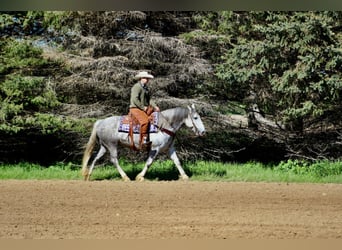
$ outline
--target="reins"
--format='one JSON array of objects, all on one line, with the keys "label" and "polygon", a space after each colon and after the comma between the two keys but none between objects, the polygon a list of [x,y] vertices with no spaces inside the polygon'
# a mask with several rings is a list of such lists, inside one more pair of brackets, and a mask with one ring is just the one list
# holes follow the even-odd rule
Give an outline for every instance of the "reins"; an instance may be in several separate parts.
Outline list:
[{"label": "reins", "polygon": [[[179,138],[178,140],[176,133],[168,129],[161,127],[157,126],[160,130],[160,131],[165,133],[172,137],[175,137],[179,142]],[[159,112],[160,116],[162,116],[164,120],[168,123],[168,126],[172,128],[174,131],[175,129],[173,127],[166,118],[161,112]],[[196,125],[191,115],[190,116],[190,117],[192,124],[194,127],[196,131],[196,133],[199,133],[199,130]]]},{"label": "reins", "polygon": [[170,130],[163,128],[159,128],[160,130],[161,131],[169,135],[169,136],[174,137],[176,136],[176,133]]},{"label": "reins", "polygon": [[[168,129],[161,127],[157,125],[157,126],[160,130],[160,131],[165,133],[172,137],[175,137],[176,135],[176,133]],[[163,116],[162,112],[159,112],[159,114],[168,124],[173,130],[175,130],[172,126],[168,121],[164,115]]]}]

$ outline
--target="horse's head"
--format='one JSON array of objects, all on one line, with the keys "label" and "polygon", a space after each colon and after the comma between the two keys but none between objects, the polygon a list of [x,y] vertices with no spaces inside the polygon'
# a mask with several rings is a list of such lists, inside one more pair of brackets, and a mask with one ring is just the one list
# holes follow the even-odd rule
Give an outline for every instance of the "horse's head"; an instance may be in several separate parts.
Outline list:
[{"label": "horse's head", "polygon": [[188,116],[185,121],[185,125],[193,130],[196,135],[200,136],[204,136],[205,132],[205,128],[200,116],[197,112],[193,103],[190,108],[190,106],[188,106],[189,111]]}]

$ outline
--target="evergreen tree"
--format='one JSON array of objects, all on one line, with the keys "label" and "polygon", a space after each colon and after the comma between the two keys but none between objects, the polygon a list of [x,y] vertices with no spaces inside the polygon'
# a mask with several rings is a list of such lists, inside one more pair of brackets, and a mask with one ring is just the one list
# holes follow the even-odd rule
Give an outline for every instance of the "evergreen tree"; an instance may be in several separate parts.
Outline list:
[{"label": "evergreen tree", "polygon": [[333,114],[341,109],[341,101],[342,81],[341,77],[342,61],[341,38],[341,26],[342,16],[340,12],[220,12],[209,14],[205,17],[198,18],[203,28],[206,32],[224,35],[230,38],[231,44],[219,60],[216,69],[216,76],[221,80],[218,86],[214,86],[233,96],[237,97],[241,100],[249,95],[251,91],[256,94],[256,102],[265,112],[287,123],[294,125],[293,129],[301,131],[303,122],[314,118],[323,117],[327,114]]}]

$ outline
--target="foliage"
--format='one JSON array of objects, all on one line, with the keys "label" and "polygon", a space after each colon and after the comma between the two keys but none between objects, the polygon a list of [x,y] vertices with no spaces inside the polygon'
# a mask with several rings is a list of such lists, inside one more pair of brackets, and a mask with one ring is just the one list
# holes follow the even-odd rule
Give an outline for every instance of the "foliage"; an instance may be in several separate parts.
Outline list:
[{"label": "foliage", "polygon": [[4,32],[5,34],[18,36],[27,35],[46,35],[47,31],[53,33],[57,32],[61,34],[68,32],[76,26],[74,20],[75,15],[76,17],[76,12],[66,11],[19,11],[15,12],[4,12],[0,13],[0,27]]},{"label": "foliage", "polygon": [[[49,30],[54,31],[61,33],[66,33],[70,31],[74,28],[75,28],[74,19],[76,14],[75,12],[67,11],[46,11],[42,12],[43,21],[42,21],[45,28]],[[36,12],[31,12],[33,13],[32,16]]]},{"label": "foliage", "polygon": [[230,93],[241,100],[247,97],[251,91],[257,94],[257,103],[266,112],[285,122],[308,119],[322,116],[325,112],[330,112],[341,108],[342,78],[341,80],[342,60],[341,42],[339,34],[342,15],[336,12],[219,12],[214,14],[210,13],[206,16],[199,17],[200,26],[210,35],[214,34],[225,35],[230,38],[233,45],[226,46],[226,51],[220,59],[222,63],[218,64],[216,68],[216,76],[220,79],[217,92]]},{"label": "foliage", "polygon": [[55,115],[51,112],[60,105],[53,85],[48,78],[38,75],[43,73],[43,68],[55,67],[55,63],[47,60],[43,58],[41,49],[34,47],[28,42],[11,39],[1,41],[2,45],[0,51],[2,61],[0,71],[3,79],[0,83],[0,101],[1,105],[0,112],[0,130],[12,133],[16,133],[24,129],[39,129],[44,134],[55,133],[61,130],[74,130],[78,131],[82,130],[81,121],[77,122],[72,119]]},{"label": "foliage", "polygon": [[23,77],[16,75],[12,75],[7,77],[5,81],[1,83],[0,87],[1,99],[0,119],[1,123],[0,128],[2,130],[7,130],[15,132],[19,131],[21,127],[29,124],[33,126],[35,118],[31,116],[34,112],[43,111],[47,111],[48,109],[58,105],[58,103],[53,91],[48,88],[43,81],[42,78],[34,77]]},{"label": "foliage", "polygon": [[[131,76],[136,70],[143,68],[156,75],[156,97],[160,100],[162,108],[194,99],[204,111],[203,119],[209,123],[207,137],[190,141],[185,133],[180,133],[180,154],[182,159],[218,159],[222,161],[259,159],[279,160],[291,157],[310,159],[339,159],[341,150],[341,64],[342,12],[285,12],[263,11],[235,12],[231,11],[207,12],[161,12],[121,11],[78,12],[66,11],[23,11],[0,13],[0,112],[0,133],[20,136],[33,131],[38,136],[52,135],[61,136],[65,140],[56,142],[56,146],[79,158],[80,147],[76,147],[72,153],[65,149],[65,145],[81,144],[89,137],[83,136],[67,137],[69,131],[85,131],[89,123],[80,117],[98,117],[127,111],[127,98],[132,81]],[[282,132],[270,131],[254,122],[249,108],[251,103],[250,96],[258,106],[265,118],[279,122]],[[249,127],[234,127],[228,119],[230,115],[236,113],[249,117]],[[64,59],[68,69],[57,63],[45,57]],[[50,44],[63,46],[63,53]],[[191,18],[198,23],[193,27]],[[182,31],[190,31],[177,37]],[[283,150],[276,151],[277,146]]]},{"label": "foliage", "polygon": [[308,161],[298,160],[289,160],[285,162],[284,161],[280,162],[276,169],[283,172],[289,172],[293,173],[297,175],[301,175],[310,174],[318,178],[334,175],[338,175],[342,174],[342,166],[341,162],[337,161],[336,162],[324,161],[319,161],[312,163],[306,162]]},{"label": "foliage", "polygon": [[47,61],[41,57],[41,53],[42,53],[41,49],[33,47],[29,42],[25,41],[20,41],[12,39],[4,39],[0,41],[0,51],[1,59],[0,74],[2,75],[6,74],[10,74],[14,72],[31,75],[34,73],[33,68],[36,67],[42,67],[47,65]]},{"label": "foliage", "polygon": [[11,25],[16,21],[14,19],[13,21],[13,16],[9,14],[3,13],[4,14],[0,14],[0,29],[3,30],[6,26]]}]

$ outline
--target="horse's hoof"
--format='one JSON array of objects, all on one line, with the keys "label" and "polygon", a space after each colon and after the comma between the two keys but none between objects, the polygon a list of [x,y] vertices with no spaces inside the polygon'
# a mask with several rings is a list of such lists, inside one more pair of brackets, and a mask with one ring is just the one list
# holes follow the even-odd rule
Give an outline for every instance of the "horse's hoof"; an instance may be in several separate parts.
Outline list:
[{"label": "horse's hoof", "polygon": [[84,181],[87,181],[89,178],[89,171],[85,170],[83,170],[82,169],[81,174],[83,177]]},{"label": "horse's hoof", "polygon": [[188,181],[189,179],[190,178],[186,175],[183,175],[179,177],[180,179],[184,181]]},{"label": "horse's hoof", "polygon": [[140,182],[144,181],[144,177],[140,175],[137,175],[135,179],[137,180],[135,181],[140,181]]},{"label": "horse's hoof", "polygon": [[123,179],[126,183],[127,182],[131,181],[129,177],[128,176],[124,176],[126,177],[123,177]]}]

